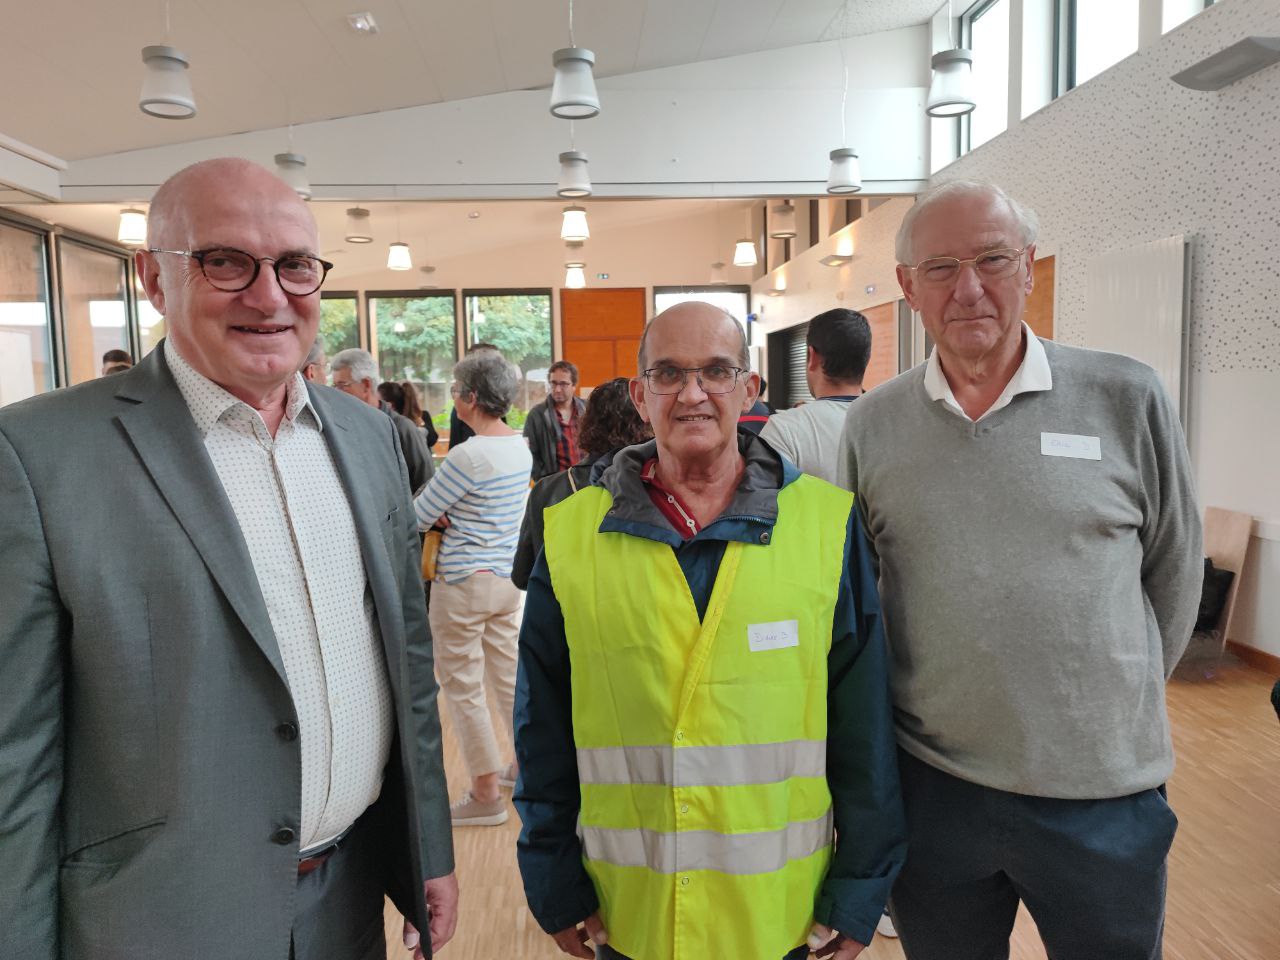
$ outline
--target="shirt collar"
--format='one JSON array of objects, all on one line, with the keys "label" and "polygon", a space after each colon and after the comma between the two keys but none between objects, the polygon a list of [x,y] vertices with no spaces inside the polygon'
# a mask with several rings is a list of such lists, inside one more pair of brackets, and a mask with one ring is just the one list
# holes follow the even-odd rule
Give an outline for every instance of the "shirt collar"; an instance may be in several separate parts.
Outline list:
[{"label": "shirt collar", "polygon": [[[1052,390],[1052,373],[1043,345],[1024,320],[1022,324],[1026,347],[1023,359],[1013,376],[997,399],[977,420],[982,418],[1009,404],[1014,396],[1022,393]],[[968,419],[958,402],[941,368],[938,350],[935,346],[928,359],[924,379],[925,390],[931,400],[942,401],[954,412]]]},{"label": "shirt collar", "polygon": [[[166,338],[162,346],[164,358],[170,369],[202,437],[206,437],[219,420],[230,411],[241,407],[259,417],[256,410],[195,370],[181,355],[170,339]],[[301,374],[297,372],[286,384],[286,401],[285,418],[293,423],[304,411],[308,411],[317,428],[323,432],[323,422],[311,401]]]}]

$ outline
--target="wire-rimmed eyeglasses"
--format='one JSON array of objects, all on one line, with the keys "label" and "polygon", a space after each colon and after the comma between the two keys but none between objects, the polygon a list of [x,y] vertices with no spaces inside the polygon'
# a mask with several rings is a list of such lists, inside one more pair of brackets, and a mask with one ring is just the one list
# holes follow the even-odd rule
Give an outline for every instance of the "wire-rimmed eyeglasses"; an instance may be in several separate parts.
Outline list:
[{"label": "wire-rimmed eyeglasses", "polygon": [[733,391],[741,374],[748,372],[742,368],[721,364],[714,364],[700,367],[684,368],[672,365],[663,365],[646,369],[642,373],[651,392],[660,395],[679,394],[686,385],[690,374],[696,377],[699,386],[706,394],[725,394]]},{"label": "wire-rimmed eyeglasses", "polygon": [[922,282],[931,285],[941,285],[955,282],[963,265],[972,264],[977,274],[984,279],[1004,279],[1014,274],[1021,262],[1022,256],[1028,248],[1001,248],[987,251],[974,258],[963,260],[951,257],[939,257],[929,258],[909,267]]},{"label": "wire-rimmed eyeglasses", "polygon": [[307,296],[319,289],[333,264],[317,257],[303,254],[291,254],[278,258],[258,257],[234,248],[221,247],[203,250],[187,251],[147,248],[150,253],[165,253],[190,257],[198,263],[206,280],[214,287],[225,292],[237,292],[247,289],[256,281],[263,262],[269,262],[284,293],[296,296]]}]

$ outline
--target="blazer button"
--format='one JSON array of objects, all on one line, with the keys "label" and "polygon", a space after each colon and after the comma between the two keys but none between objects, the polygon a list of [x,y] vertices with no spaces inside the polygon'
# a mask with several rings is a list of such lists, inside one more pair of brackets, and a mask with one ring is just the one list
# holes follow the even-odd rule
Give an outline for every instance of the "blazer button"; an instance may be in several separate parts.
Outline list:
[{"label": "blazer button", "polygon": [[276,731],[277,735],[286,742],[296,740],[299,732],[298,725],[292,721],[286,721],[277,726]]},{"label": "blazer button", "polygon": [[293,842],[295,838],[295,831],[287,827],[277,830],[272,836],[272,841],[280,845],[287,845]]}]

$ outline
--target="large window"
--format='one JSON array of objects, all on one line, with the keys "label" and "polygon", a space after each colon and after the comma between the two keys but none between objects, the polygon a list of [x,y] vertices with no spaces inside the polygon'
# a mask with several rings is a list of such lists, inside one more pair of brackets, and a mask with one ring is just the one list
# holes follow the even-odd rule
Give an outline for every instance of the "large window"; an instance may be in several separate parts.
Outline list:
[{"label": "large window", "polygon": [[51,349],[49,288],[44,236],[37,232],[0,221],[0,406],[53,389],[55,382],[54,367]]},{"label": "large window", "polygon": [[522,371],[523,377],[508,423],[514,427],[522,426],[526,412],[545,398],[547,369],[552,361],[552,302],[550,289],[531,289],[499,290],[467,290],[463,292],[466,341],[468,348],[478,342],[492,344]]},{"label": "large window", "polygon": [[974,57],[973,79],[976,107],[967,118],[968,148],[973,150],[1007,129],[1009,101],[1009,55],[1010,47],[1009,0],[981,0],[963,16],[963,28]]},{"label": "large window", "polygon": [[456,329],[454,297],[452,291],[429,294],[393,291],[368,295],[367,301],[371,325],[375,334],[380,375],[383,380],[408,381],[417,389],[424,409],[438,423],[448,424],[447,414],[451,406],[449,391],[452,367],[456,359]]},{"label": "large window", "polygon": [[64,344],[67,352],[68,383],[75,384],[101,376],[102,354],[111,349],[128,350],[127,262],[124,257],[61,236],[58,242]]},{"label": "large window", "polygon": [[327,356],[331,356],[343,350],[360,346],[357,300],[356,292],[335,291],[322,293],[319,335],[323,339]]},{"label": "large window", "polygon": [[1068,0],[1069,29],[1068,62],[1070,72],[1067,79],[1069,88],[1080,85],[1136,51],[1139,44],[1139,0]]},{"label": "large window", "polygon": [[750,304],[750,287],[743,285],[717,285],[713,286],[654,286],[654,315],[680,303],[692,301],[707,303],[722,308],[745,326]]},{"label": "large window", "polygon": [[137,293],[137,312],[139,327],[139,336],[140,356],[146,356],[167,334],[167,326],[165,318],[152,305],[143,290],[135,288]]}]

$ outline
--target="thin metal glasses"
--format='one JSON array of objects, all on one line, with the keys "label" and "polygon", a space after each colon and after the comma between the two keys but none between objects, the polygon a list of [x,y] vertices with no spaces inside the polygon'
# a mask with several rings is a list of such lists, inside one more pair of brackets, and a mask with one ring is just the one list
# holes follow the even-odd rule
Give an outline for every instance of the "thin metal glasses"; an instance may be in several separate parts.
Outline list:
[{"label": "thin metal glasses", "polygon": [[964,264],[972,264],[977,274],[984,279],[1002,279],[1014,275],[1027,248],[1020,249],[1012,248],[1003,248],[987,251],[974,258],[963,260],[950,257],[938,257],[926,259],[910,267],[922,283],[933,285],[943,285],[955,282]]},{"label": "thin metal glasses", "polygon": [[714,364],[702,367],[684,368],[672,365],[665,365],[649,368],[642,372],[650,391],[659,395],[679,394],[687,384],[690,373],[696,377],[699,386],[706,394],[725,394],[733,391],[737,385],[740,375],[748,371],[739,367],[720,364]]},{"label": "thin metal glasses", "polygon": [[278,258],[266,257],[258,258],[238,249],[222,247],[195,251],[185,251],[148,248],[150,253],[166,253],[190,257],[198,263],[206,280],[214,287],[225,292],[239,292],[251,286],[258,277],[262,263],[269,261],[283,292],[296,296],[306,296],[319,289],[333,264],[317,257],[301,254],[292,254]]}]

